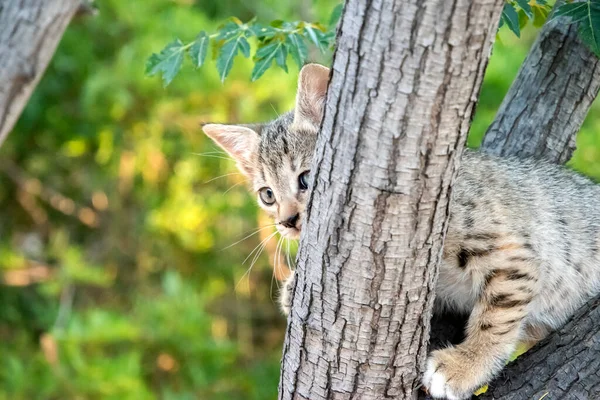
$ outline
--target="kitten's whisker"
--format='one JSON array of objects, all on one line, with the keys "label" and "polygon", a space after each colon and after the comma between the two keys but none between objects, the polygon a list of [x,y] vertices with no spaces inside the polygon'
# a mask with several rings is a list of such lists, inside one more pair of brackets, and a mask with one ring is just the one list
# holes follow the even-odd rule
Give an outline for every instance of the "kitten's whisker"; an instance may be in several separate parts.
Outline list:
[{"label": "kitten's whisker", "polygon": [[254,253],[264,244],[274,236],[277,232],[274,232],[260,242],[248,255],[244,260],[241,265],[245,264],[245,263],[252,255]]},{"label": "kitten's whisker", "polygon": [[291,240],[286,238],[287,248],[287,256],[288,268],[291,272],[295,267],[295,266],[291,257],[290,241]]},{"label": "kitten's whisker", "polygon": [[231,158],[227,157],[224,157],[216,155],[209,154],[195,153],[191,153],[191,154],[204,157],[221,159],[231,161]]},{"label": "kitten's whisker", "polygon": [[263,241],[259,249],[255,254],[249,267],[246,273],[248,276],[248,280],[251,271],[253,267],[266,247],[266,246],[270,240],[274,237],[277,232],[275,232],[272,234]]},{"label": "kitten's whisker", "polygon": [[277,116],[279,119],[280,115],[275,108],[271,102],[270,105]]},{"label": "kitten's whisker", "polygon": [[278,247],[279,249],[283,239],[284,238],[280,237],[276,246],[275,253],[274,264],[274,268],[272,272],[272,274],[270,286],[270,298],[272,302],[274,302],[273,297],[273,281],[275,280],[277,287],[278,290],[279,288],[278,282],[275,277],[277,269],[278,261]]},{"label": "kitten's whisker", "polygon": [[223,195],[227,194],[229,191],[243,183],[244,183],[243,181],[241,182],[239,182],[233,185],[223,193]]},{"label": "kitten's whisker", "polygon": [[275,226],[274,224],[270,225],[269,225],[258,228],[248,235],[232,244],[229,245],[221,249],[220,251],[222,251],[234,246],[256,234],[268,228]]},{"label": "kitten's whisker", "polygon": [[[283,247],[284,238],[285,237],[281,236],[278,243],[278,251],[276,251],[277,263],[276,261],[274,271],[279,277],[280,275],[280,271],[282,270],[281,261],[281,254]],[[276,279],[276,284],[278,290],[279,288],[279,281],[280,280]]]},{"label": "kitten's whisker", "polygon": [[228,154],[224,151],[216,150],[214,150],[212,151],[200,153],[191,153],[194,154],[219,154],[226,155]]},{"label": "kitten's whisker", "polygon": [[[237,288],[247,274],[249,280],[249,276],[252,268],[260,255],[266,246],[266,245],[270,239],[272,239],[277,232],[274,232],[271,234],[255,247],[252,251],[246,258],[243,262],[242,264],[244,264],[252,254],[256,252],[255,256],[254,257],[250,266],[242,276],[239,281],[235,288],[237,291]],[[258,251],[256,250],[259,249]]]},{"label": "kitten's whisker", "polygon": [[240,175],[242,174],[237,172],[233,172],[231,173],[230,173],[215,177],[207,181],[203,182],[203,184],[207,184],[218,179],[229,176],[236,175]]}]

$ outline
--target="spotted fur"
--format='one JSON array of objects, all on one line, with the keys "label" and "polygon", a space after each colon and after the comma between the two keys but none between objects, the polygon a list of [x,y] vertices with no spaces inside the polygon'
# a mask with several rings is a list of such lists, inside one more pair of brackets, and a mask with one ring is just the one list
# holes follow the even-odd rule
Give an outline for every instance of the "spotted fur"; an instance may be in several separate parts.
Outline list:
[{"label": "spotted fur", "polygon": [[[511,158],[503,159],[466,150],[452,193],[449,224],[436,292],[436,306],[469,314],[465,340],[457,346],[435,351],[430,356],[422,382],[434,398],[462,399],[469,398],[474,390],[494,377],[502,368],[519,341],[535,342],[564,323],[585,301],[600,291],[600,188],[588,179],[565,168],[544,162]],[[306,194],[298,188],[298,174],[308,169],[315,145],[329,73],[324,67],[309,65],[301,71],[296,110],[254,130],[256,138],[245,141],[242,147],[251,149],[249,161],[240,156],[232,145],[233,139],[224,140],[218,135],[232,136],[231,129],[213,125],[204,130],[236,158],[241,169],[252,179],[255,191],[267,186],[273,189],[277,198],[277,206],[264,207],[279,223],[295,212],[301,215],[295,228],[281,229],[282,234],[297,238],[302,223]],[[288,314],[293,274],[281,295],[282,310]]]}]

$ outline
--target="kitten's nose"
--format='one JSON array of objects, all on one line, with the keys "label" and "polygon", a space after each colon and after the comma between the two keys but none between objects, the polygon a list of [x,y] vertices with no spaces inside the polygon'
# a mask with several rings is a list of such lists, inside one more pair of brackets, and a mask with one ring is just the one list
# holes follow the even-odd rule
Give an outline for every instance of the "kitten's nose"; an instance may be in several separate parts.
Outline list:
[{"label": "kitten's nose", "polygon": [[295,228],[296,226],[296,224],[299,218],[299,213],[298,213],[294,215],[285,220],[281,221],[280,224],[288,228]]}]

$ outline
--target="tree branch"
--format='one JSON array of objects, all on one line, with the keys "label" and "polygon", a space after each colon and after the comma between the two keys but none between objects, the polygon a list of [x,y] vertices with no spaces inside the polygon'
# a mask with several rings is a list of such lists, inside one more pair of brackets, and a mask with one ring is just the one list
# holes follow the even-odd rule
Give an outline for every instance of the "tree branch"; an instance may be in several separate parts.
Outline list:
[{"label": "tree branch", "polygon": [[47,66],[69,22],[81,5],[81,0],[8,0],[0,3],[0,146],[16,122]]},{"label": "tree branch", "polygon": [[575,147],[575,138],[600,88],[600,61],[577,37],[578,24],[571,24],[567,18],[559,18],[547,23],[541,30],[509,91],[503,100],[495,119],[486,132],[481,148],[485,152],[502,156],[513,155],[523,157],[544,158],[557,163],[564,163],[569,160]]},{"label": "tree branch", "polygon": [[541,399],[545,394],[547,399],[600,399],[600,323],[600,297],[596,297],[579,310],[573,318],[564,326],[524,355],[511,364],[500,377],[496,379],[484,396],[480,396],[480,400],[522,400]]}]

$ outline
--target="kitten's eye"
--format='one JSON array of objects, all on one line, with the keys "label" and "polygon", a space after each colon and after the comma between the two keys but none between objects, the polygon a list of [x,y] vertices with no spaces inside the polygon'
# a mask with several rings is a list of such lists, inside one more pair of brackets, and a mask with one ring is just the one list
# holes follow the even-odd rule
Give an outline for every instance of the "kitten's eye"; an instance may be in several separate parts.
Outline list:
[{"label": "kitten's eye", "polygon": [[269,188],[268,187],[264,187],[259,190],[259,196],[261,200],[265,205],[270,206],[274,204],[275,203],[275,199],[273,191]]},{"label": "kitten's eye", "polygon": [[306,171],[299,175],[298,180],[299,184],[299,188],[302,190],[307,190],[309,186],[310,176],[310,171]]}]

